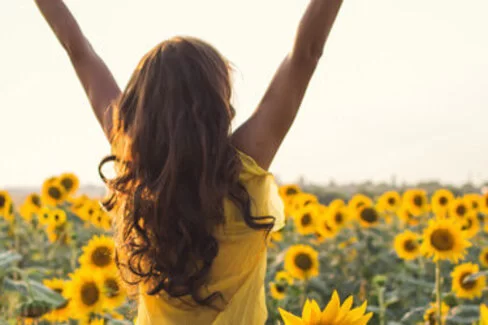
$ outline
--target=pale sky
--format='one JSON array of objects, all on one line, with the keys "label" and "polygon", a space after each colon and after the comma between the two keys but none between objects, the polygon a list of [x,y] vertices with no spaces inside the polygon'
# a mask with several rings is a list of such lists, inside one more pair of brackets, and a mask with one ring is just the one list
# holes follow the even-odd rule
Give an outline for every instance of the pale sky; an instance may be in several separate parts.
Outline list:
[{"label": "pale sky", "polygon": [[[394,173],[399,181],[440,180],[459,184],[471,177],[476,183],[488,178],[488,0],[345,0],[321,63],[312,82],[298,117],[275,160],[271,171],[287,182],[302,176],[315,183],[330,181],[344,182],[368,180],[388,181]],[[1,0],[0,5],[0,108],[1,112],[0,135],[0,186],[39,185],[47,176],[72,170],[86,183],[100,184],[97,172],[98,161],[110,151],[65,54],[38,13],[32,0]],[[94,46],[110,67],[122,88],[140,57],[154,45],[166,38],[180,34],[200,37],[213,44],[237,66],[235,91],[238,125],[251,114],[279,63],[291,47],[296,27],[308,0],[176,0],[66,0]]]}]

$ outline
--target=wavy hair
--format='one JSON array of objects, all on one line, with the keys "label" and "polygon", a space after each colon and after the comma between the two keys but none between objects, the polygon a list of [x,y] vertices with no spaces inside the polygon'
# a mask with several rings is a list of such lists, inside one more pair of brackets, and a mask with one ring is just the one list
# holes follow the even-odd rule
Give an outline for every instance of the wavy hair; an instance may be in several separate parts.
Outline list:
[{"label": "wavy hair", "polygon": [[[247,225],[253,229],[269,232],[273,225],[273,217],[252,217],[251,212],[251,199],[246,189],[238,179],[243,166],[230,138],[231,122],[235,112],[230,104],[231,88],[229,64],[212,46],[198,39],[178,37],[161,43],[144,56],[131,78],[124,92],[114,105],[112,140],[114,154],[102,160],[100,167],[100,175],[107,185],[110,194],[103,203],[107,210],[116,212],[116,260],[125,281],[133,293],[137,293],[140,282],[148,285],[147,294],[156,295],[164,291],[171,297],[178,298],[189,295],[197,304],[211,306],[216,298],[222,295],[217,292],[203,296],[200,289],[205,285],[213,262],[219,251],[219,244],[213,234],[216,226],[224,224],[223,199],[228,198],[239,208]],[[115,161],[116,177],[109,180],[102,173],[103,164]]]}]

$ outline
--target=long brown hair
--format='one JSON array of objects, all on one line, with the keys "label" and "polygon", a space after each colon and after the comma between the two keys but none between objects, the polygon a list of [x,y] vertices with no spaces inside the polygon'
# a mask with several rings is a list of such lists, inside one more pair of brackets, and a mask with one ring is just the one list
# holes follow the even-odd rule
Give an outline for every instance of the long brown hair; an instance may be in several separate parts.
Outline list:
[{"label": "long brown hair", "polygon": [[[219,251],[219,243],[213,235],[215,227],[224,223],[223,200],[228,197],[240,210],[247,225],[253,229],[269,231],[273,225],[273,217],[252,217],[250,207],[250,196],[239,180],[242,165],[237,152],[230,141],[231,123],[234,113],[230,104],[231,92],[229,64],[212,46],[198,39],[178,37],[159,44],[144,57],[133,74],[125,91],[114,105],[113,128],[113,139],[114,155],[106,158],[100,163],[100,175],[106,183],[111,194],[104,203],[106,209],[117,211],[116,222],[117,262],[126,282],[136,290],[140,282],[148,285],[147,295],[156,295],[163,290],[173,297],[181,297],[189,295],[200,305],[211,305],[219,293],[202,296],[200,289],[205,285],[211,266]],[[101,171],[104,164],[116,160],[117,176],[108,181]]]}]

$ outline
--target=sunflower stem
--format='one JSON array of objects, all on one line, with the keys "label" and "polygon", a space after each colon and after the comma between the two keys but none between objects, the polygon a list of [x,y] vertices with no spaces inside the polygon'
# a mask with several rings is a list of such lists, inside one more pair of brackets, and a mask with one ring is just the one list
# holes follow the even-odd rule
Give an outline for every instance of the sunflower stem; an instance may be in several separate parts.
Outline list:
[{"label": "sunflower stem", "polygon": [[380,287],[378,291],[378,296],[380,311],[379,318],[380,316],[380,325],[385,325],[386,323],[386,306],[384,297],[385,289],[384,287]]},{"label": "sunflower stem", "polygon": [[307,296],[307,291],[308,279],[305,279],[302,283],[302,292],[300,298],[300,305],[303,309],[303,305],[304,307]]},{"label": "sunflower stem", "polygon": [[438,325],[442,325],[442,308],[441,310],[442,304],[442,299],[441,280],[442,282],[441,273],[441,268],[440,261],[436,261],[435,274],[436,293],[437,305],[437,311],[436,316]]}]

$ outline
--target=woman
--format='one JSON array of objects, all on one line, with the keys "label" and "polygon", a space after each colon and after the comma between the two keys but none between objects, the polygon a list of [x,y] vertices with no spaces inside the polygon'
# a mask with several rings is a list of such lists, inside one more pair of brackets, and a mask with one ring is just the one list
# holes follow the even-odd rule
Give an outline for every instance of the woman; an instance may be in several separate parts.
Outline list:
[{"label": "woman", "polygon": [[117,177],[107,182],[111,195],[105,206],[116,215],[117,262],[124,279],[138,296],[138,324],[263,324],[267,317],[264,291],[264,280],[266,269],[266,239],[269,232],[281,228],[284,222],[283,209],[273,177],[267,170],[292,123],[301,103],[341,4],[342,0],[311,0],[299,26],[294,45],[282,63],[254,114],[234,133],[230,129],[234,111],[230,103],[231,87],[229,64],[212,46],[198,39],[183,37],[176,37],[159,44],[142,59],[124,91],[120,90],[108,68],[92,48],[62,0],[36,0],[38,6],[66,51],[88,96],[93,109],[113,148],[114,155],[103,161],[117,160]]}]

